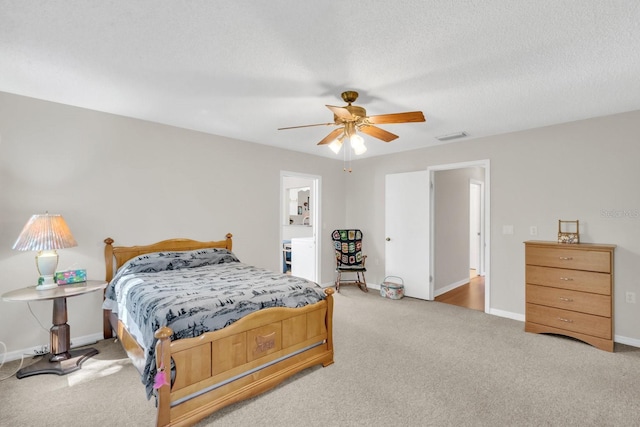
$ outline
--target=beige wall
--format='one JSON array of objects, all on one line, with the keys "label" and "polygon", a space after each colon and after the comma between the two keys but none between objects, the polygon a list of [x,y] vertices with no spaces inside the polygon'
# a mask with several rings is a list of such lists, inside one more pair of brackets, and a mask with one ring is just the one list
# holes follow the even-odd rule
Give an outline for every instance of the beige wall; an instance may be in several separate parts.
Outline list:
[{"label": "beige wall", "polygon": [[[123,245],[147,243],[174,237],[221,240],[228,231],[234,234],[234,251],[242,261],[276,270],[281,269],[280,220],[280,170],[322,176],[322,251],[321,282],[332,283],[334,267],[330,231],[344,223],[342,162],[157,124],[8,94],[0,92],[0,293],[34,284],[37,279],[33,253],[13,251],[11,247],[28,218],[35,213],[59,213],[64,216],[78,243],[77,247],[59,251],[59,268],[86,268],[89,278],[104,278],[103,241],[108,236]],[[0,340],[6,343],[10,352],[48,343],[48,330],[51,320],[51,302],[30,303],[34,312],[46,329],[41,328],[30,314],[26,303],[0,301]],[[68,303],[72,339],[98,333],[101,329],[101,294],[94,294],[69,298]]]},{"label": "beige wall", "polygon": [[[615,324],[618,340],[640,346],[640,312],[638,305],[625,303],[625,291],[640,292],[634,266],[640,265],[640,197],[637,186],[640,181],[640,111],[503,135],[460,142],[353,162],[353,174],[342,174],[342,162],[68,106],[0,93],[0,293],[33,284],[36,276],[32,253],[11,251],[12,243],[31,214],[46,211],[64,214],[80,246],[60,251],[60,267],[86,268],[91,279],[103,277],[103,239],[109,236],[124,245],[155,241],[178,236],[202,239],[218,239],[228,232],[234,233],[234,250],[243,261],[277,270],[280,266],[279,237],[279,183],[281,170],[322,176],[322,256],[321,283],[333,281],[333,256],[329,232],[338,227],[359,227],[366,234],[367,282],[379,284],[384,277],[384,180],[386,174],[422,170],[429,166],[490,159],[491,209],[491,311],[497,314],[524,315],[524,241],[530,239],[529,226],[538,226],[538,239],[555,240],[558,219],[579,219],[582,226],[582,241],[616,244]],[[10,352],[48,343],[48,331],[39,327],[24,303],[0,302],[0,340],[6,343]],[[101,327],[100,294],[69,298],[69,320],[73,338],[99,334]],[[41,302],[30,304],[43,326],[50,327],[51,303]],[[502,225],[514,225],[514,235],[502,235]]]},{"label": "beige wall", "polygon": [[[556,240],[558,219],[579,219],[582,227],[581,241],[617,244],[615,268],[615,332],[617,337],[640,346],[640,306],[625,302],[625,291],[640,293],[636,268],[640,263],[640,193],[637,186],[640,181],[640,111],[628,113],[449,144],[382,157],[362,160],[354,163],[354,171],[348,178],[347,222],[358,224],[367,235],[368,281],[378,283],[384,278],[384,178],[386,174],[422,170],[429,166],[490,159],[491,265],[491,310],[501,314],[524,315],[524,250],[522,242],[530,239],[529,226],[538,226],[538,240]],[[502,235],[502,225],[514,225],[514,235]]]}]

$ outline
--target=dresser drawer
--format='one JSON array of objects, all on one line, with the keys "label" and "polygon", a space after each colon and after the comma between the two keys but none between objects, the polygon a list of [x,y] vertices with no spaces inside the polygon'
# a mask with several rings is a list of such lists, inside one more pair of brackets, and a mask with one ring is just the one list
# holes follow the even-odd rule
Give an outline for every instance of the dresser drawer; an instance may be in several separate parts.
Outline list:
[{"label": "dresser drawer", "polygon": [[605,251],[585,250],[557,247],[552,250],[544,247],[531,246],[527,246],[525,252],[526,264],[533,265],[572,269],[591,271],[609,273],[611,272],[611,256],[609,252]]},{"label": "dresser drawer", "polygon": [[612,322],[610,318],[587,314],[529,303],[526,303],[526,316],[527,322],[531,322],[580,333],[605,339],[612,339]]},{"label": "dresser drawer", "polygon": [[526,301],[530,303],[558,308],[606,317],[611,317],[611,297],[609,296],[547,287],[528,284],[526,286]]},{"label": "dresser drawer", "polygon": [[605,273],[566,269],[545,267],[532,265],[526,265],[526,283],[587,292],[606,295],[610,295],[611,291],[611,274]]}]

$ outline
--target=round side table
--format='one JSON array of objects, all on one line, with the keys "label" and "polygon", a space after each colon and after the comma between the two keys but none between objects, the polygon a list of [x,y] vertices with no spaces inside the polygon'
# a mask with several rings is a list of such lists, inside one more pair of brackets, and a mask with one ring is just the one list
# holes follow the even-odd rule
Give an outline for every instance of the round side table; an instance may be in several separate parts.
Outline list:
[{"label": "round side table", "polygon": [[86,348],[75,350],[70,350],[70,327],[67,322],[67,298],[104,289],[107,285],[107,281],[89,280],[85,282],[65,285],[60,285],[55,288],[43,290],[38,290],[33,286],[11,291],[2,295],[3,301],[30,301],[53,300],[53,312],[52,321],[53,325],[50,329],[50,352],[37,362],[21,369],[16,373],[16,377],[20,379],[29,376],[48,373],[62,375],[78,370],[86,359],[99,353],[95,348]]}]

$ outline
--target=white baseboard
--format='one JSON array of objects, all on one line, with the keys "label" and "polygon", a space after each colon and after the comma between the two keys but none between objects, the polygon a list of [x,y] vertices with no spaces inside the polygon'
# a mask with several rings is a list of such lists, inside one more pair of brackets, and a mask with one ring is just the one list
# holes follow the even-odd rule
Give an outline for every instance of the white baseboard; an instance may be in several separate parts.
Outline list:
[{"label": "white baseboard", "polygon": [[523,314],[515,313],[502,310],[494,309],[490,308],[488,314],[495,315],[495,316],[507,318],[523,322],[525,321],[525,315]]},{"label": "white baseboard", "polygon": [[[324,289],[325,288],[335,287],[335,282],[330,282],[328,283],[324,283],[319,285]],[[375,289],[379,290],[380,289],[380,285],[376,284],[366,283],[366,287],[370,289]]]},{"label": "white baseboard", "polygon": [[632,338],[616,335],[614,337],[614,342],[640,348],[640,340]]},{"label": "white baseboard", "polygon": [[320,285],[323,289],[325,288],[329,288],[334,286],[336,284],[333,282],[330,282],[321,284]]},{"label": "white baseboard", "polygon": [[[39,351],[44,347],[48,347],[51,343],[47,343],[36,346],[6,353],[4,357],[4,361],[7,362],[20,359],[23,357],[31,357],[36,356]],[[76,337],[71,339],[71,348],[84,346],[95,343],[98,341],[103,339],[103,333],[97,333],[81,337]],[[2,361],[2,357],[0,354],[0,362]]]},{"label": "white baseboard", "polygon": [[436,290],[434,290],[434,297],[437,297],[443,294],[459,287],[468,283],[469,283],[469,278],[466,278],[450,284],[442,288],[440,288]]}]

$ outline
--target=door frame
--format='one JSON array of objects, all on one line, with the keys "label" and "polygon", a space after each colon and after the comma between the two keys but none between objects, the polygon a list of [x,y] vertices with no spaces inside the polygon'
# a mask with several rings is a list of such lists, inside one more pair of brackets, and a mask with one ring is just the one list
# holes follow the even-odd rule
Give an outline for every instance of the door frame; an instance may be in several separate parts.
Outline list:
[{"label": "door frame", "polygon": [[[483,218],[483,234],[482,238],[484,250],[480,253],[484,253],[483,268],[485,272],[485,303],[484,312],[489,313],[491,309],[490,292],[491,287],[490,280],[491,253],[490,236],[490,159],[480,160],[431,166],[428,167],[430,183],[430,211],[429,215],[430,227],[430,255],[430,275],[435,278],[435,257],[434,255],[436,250],[434,237],[435,235],[435,221],[434,174],[438,171],[476,167],[483,167],[485,172],[483,192],[480,199],[484,200],[482,212]],[[434,296],[434,284],[435,280],[431,280],[429,285],[430,287],[430,294]]]},{"label": "door frame", "polygon": [[284,181],[286,177],[299,178],[311,181],[312,194],[311,205],[311,214],[313,219],[312,228],[312,233],[314,244],[314,254],[315,264],[313,281],[319,284],[321,266],[320,262],[321,246],[321,241],[318,237],[319,224],[321,224],[321,176],[280,170],[280,213],[278,217],[278,226],[279,244],[280,248],[277,252],[279,263],[278,265],[282,266],[282,254],[283,228],[282,219],[285,215],[285,196],[288,202],[288,196],[284,187]]}]

